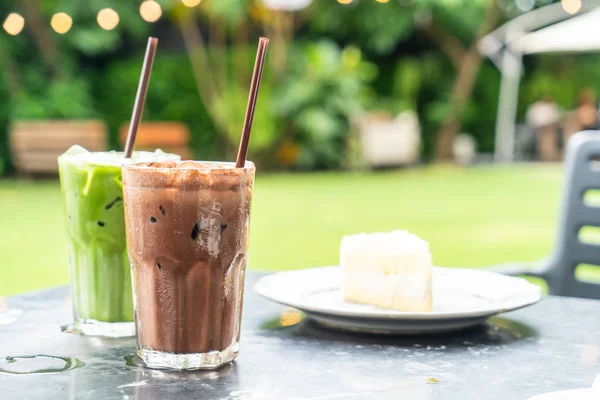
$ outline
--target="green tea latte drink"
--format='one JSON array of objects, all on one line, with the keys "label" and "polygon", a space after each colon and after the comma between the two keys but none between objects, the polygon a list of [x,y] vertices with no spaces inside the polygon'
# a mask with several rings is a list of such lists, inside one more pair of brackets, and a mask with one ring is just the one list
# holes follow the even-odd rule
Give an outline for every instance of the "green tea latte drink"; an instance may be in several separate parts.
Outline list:
[{"label": "green tea latte drink", "polygon": [[134,162],[178,160],[179,156],[165,153],[159,150],[155,152],[135,152],[131,159],[125,159],[123,153],[113,152],[89,152],[79,146],[74,146],[58,158],[61,187],[64,201],[68,240],[68,246],[75,330],[83,334],[114,337],[133,336],[135,332],[130,268],[127,254],[121,172],[121,165]]}]

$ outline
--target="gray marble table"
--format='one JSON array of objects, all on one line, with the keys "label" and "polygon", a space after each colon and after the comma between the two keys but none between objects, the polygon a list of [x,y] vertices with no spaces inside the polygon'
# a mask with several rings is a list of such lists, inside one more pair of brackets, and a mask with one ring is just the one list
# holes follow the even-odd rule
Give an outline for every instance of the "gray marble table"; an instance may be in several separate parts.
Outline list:
[{"label": "gray marble table", "polygon": [[[441,399],[524,399],[543,392],[591,386],[596,374],[600,373],[600,301],[549,297],[532,307],[493,318],[488,323],[466,331],[441,336],[419,337],[388,337],[348,334],[323,329],[294,310],[285,308],[258,297],[251,288],[258,276],[250,274],[247,282],[241,352],[236,362],[219,370],[181,373],[146,369],[134,355],[134,339],[105,339],[85,337],[61,331],[61,326],[71,321],[71,309],[68,288],[59,288],[10,297],[0,301],[0,368],[12,372],[47,371],[42,373],[0,373],[0,399],[123,399],[394,399],[428,400]],[[34,355],[46,356],[34,358],[17,358]]]}]

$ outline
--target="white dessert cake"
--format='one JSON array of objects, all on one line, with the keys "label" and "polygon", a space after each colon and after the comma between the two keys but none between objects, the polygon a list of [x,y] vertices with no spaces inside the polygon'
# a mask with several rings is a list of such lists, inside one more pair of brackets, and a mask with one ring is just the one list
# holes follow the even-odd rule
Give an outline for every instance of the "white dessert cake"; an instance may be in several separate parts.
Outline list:
[{"label": "white dessert cake", "polygon": [[427,242],[406,231],[395,231],[390,233],[361,234],[343,237],[341,248],[341,265],[343,269],[343,295],[345,301],[366,304],[403,311],[423,312],[432,310],[432,257]]}]

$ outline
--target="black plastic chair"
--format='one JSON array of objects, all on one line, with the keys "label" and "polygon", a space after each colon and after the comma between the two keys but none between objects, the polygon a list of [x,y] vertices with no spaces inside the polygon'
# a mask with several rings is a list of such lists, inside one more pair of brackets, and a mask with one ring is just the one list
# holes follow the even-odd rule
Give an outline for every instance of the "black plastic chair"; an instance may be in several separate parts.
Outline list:
[{"label": "black plastic chair", "polygon": [[543,261],[538,265],[527,268],[522,264],[509,264],[489,268],[494,271],[510,275],[521,275],[542,278],[547,282],[550,294],[595,299],[600,299],[600,284],[578,280],[575,276],[575,268],[582,264],[588,264],[600,266],[600,246],[581,242],[580,237],[580,229],[585,226],[600,227],[600,207],[595,207],[585,204],[584,197],[588,190],[600,189],[600,131],[586,131],[575,134],[568,142],[565,159],[565,182],[558,233],[554,249],[549,259]]}]

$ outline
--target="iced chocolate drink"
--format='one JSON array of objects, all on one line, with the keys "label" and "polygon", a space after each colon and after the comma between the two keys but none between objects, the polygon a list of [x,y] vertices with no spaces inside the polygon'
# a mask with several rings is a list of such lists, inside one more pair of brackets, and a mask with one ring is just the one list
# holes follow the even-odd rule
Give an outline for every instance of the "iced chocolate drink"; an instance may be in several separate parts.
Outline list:
[{"label": "iced chocolate drink", "polygon": [[238,353],[244,279],[247,258],[249,218],[255,167],[249,161],[244,168],[234,168],[233,163],[187,162],[152,162],[124,166],[123,175],[125,210],[128,251],[131,264],[136,318],[138,354],[149,367],[177,369],[215,368],[234,359]]}]

